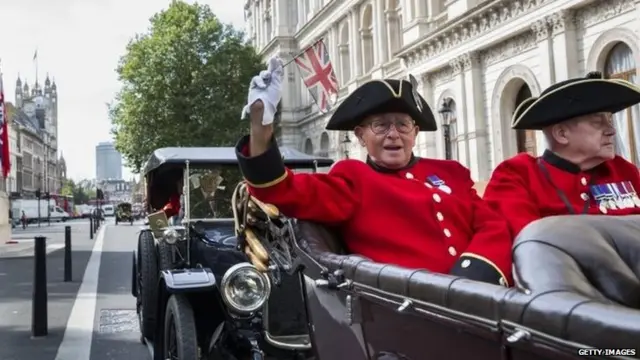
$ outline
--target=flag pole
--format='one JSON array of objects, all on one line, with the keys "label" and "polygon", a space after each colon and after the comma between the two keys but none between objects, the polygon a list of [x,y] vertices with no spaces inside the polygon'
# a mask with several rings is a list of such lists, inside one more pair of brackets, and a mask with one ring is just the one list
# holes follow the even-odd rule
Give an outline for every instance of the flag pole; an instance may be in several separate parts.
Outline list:
[{"label": "flag pole", "polygon": [[35,82],[37,88],[38,84],[38,52],[37,47],[34,54],[33,60],[35,64]]},{"label": "flag pole", "polygon": [[325,39],[323,38],[321,38],[306,47],[301,51],[299,53],[292,57],[292,59],[283,64],[283,68],[295,61],[296,57],[297,58],[306,52],[306,51],[314,46],[320,42],[321,42]]}]

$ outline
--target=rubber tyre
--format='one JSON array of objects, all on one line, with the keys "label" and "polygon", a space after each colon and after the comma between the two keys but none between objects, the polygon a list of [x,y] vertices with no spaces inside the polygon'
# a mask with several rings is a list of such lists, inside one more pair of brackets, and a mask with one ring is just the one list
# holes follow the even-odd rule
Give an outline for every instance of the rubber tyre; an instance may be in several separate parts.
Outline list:
[{"label": "rubber tyre", "polygon": [[135,252],[132,256],[132,263],[131,288],[131,292],[132,296],[137,298],[138,294],[137,273],[136,255]]},{"label": "rubber tyre", "polygon": [[171,246],[163,241],[160,241],[157,246],[158,261],[159,269],[162,270],[169,270],[173,269],[172,252]]},{"label": "rubber tyre", "polygon": [[157,315],[159,296],[158,297],[159,273],[158,262],[155,243],[152,235],[148,230],[141,233],[140,239],[139,260],[138,266],[139,274],[138,299],[140,326],[143,336],[153,340],[157,324]]},{"label": "rubber tyre", "polygon": [[[166,309],[165,320],[163,334],[163,359],[172,359],[169,353],[169,349],[171,345],[171,336],[173,332],[176,339],[176,358],[182,360],[198,360],[198,352],[197,332],[193,310],[186,296],[181,294],[174,294],[169,298]],[[172,327],[176,330],[172,332]]]}]

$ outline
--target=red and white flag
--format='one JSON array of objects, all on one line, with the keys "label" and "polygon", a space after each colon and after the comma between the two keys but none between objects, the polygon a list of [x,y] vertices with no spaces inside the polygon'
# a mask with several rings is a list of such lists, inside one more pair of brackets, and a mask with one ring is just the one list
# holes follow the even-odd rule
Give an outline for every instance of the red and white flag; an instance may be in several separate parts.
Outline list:
[{"label": "red and white flag", "polygon": [[2,74],[0,71],[0,164],[2,171],[3,177],[6,178],[10,171],[11,165],[10,156],[10,152],[8,134],[8,121],[5,103],[4,91],[2,78]]},{"label": "red and white flag", "polygon": [[293,59],[300,70],[304,83],[310,92],[319,107],[320,111],[325,112],[331,108],[336,102],[339,86],[327,49],[322,39],[321,39]]}]

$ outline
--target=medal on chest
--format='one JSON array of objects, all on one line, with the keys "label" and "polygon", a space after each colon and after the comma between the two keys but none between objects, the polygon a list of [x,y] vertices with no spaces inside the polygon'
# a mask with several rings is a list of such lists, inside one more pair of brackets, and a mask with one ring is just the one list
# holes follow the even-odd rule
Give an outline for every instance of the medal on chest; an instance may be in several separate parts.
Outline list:
[{"label": "medal on chest", "polygon": [[606,214],[609,208],[608,206],[609,204],[606,198],[606,194],[604,190],[602,185],[591,185],[590,188],[592,195],[598,206],[601,213]]},{"label": "medal on chest", "polygon": [[632,200],[627,188],[623,182],[615,183],[614,182],[613,187],[619,202],[621,208],[633,208],[635,205]]},{"label": "medal on chest", "polygon": [[633,184],[629,181],[623,181],[622,184],[629,195],[628,194],[631,203],[633,203],[635,207],[640,207],[640,198],[636,192],[636,191],[633,186]]},{"label": "medal on chest", "polygon": [[438,188],[439,190],[444,192],[448,194],[451,194],[452,190],[449,186],[445,184],[445,182],[435,175],[429,175],[431,176],[427,176],[427,181],[432,185]]}]

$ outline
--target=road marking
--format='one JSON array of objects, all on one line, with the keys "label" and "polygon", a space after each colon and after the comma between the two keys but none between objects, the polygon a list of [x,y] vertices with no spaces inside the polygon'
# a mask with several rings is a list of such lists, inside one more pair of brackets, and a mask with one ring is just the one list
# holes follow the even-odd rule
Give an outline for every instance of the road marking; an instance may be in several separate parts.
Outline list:
[{"label": "road marking", "polygon": [[72,308],[65,330],[64,336],[57,353],[55,360],[90,360],[92,340],[94,329],[94,321],[96,308],[99,274],[104,238],[107,226],[103,226],[99,231],[88,263],[86,267],[83,279]]},{"label": "road marking", "polygon": [[52,245],[47,245],[47,250],[48,252],[52,252],[63,248],[65,247],[65,244],[50,244]]}]

